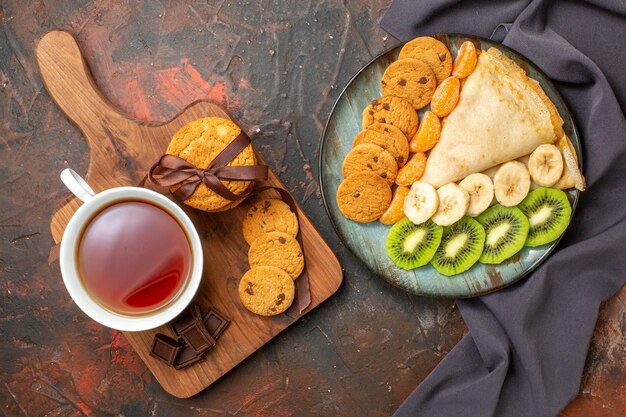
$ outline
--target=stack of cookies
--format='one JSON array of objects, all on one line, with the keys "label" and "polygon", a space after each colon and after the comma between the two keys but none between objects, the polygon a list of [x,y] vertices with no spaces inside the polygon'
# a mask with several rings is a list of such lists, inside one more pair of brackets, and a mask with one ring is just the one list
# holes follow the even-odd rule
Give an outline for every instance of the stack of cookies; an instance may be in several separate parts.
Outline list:
[{"label": "stack of cookies", "polygon": [[[368,222],[379,220],[384,224],[394,224],[404,217],[403,205],[410,186],[420,179],[426,166],[427,152],[437,144],[441,130],[441,118],[447,116],[455,107],[459,97],[461,79],[467,76],[476,64],[476,52],[473,44],[466,42],[461,48],[454,64],[449,50],[443,43],[432,37],[421,37],[412,40],[403,46],[396,61],[389,65],[382,77],[381,86],[383,97],[375,99],[364,109],[362,117],[362,129],[354,139],[351,150],[345,158],[342,169],[344,179],[337,190],[337,202],[340,210],[346,218],[359,222]],[[430,105],[429,110],[424,112],[421,123],[419,122],[418,111]]]},{"label": "stack of cookies", "polygon": [[244,274],[239,285],[239,296],[244,306],[253,313],[264,316],[271,316],[283,313],[290,307],[294,299],[295,289],[294,281],[302,272],[304,268],[304,258],[302,250],[296,238],[299,228],[297,216],[286,203],[279,199],[264,199],[254,204],[248,211],[243,222],[243,234],[246,241],[250,246],[248,254],[248,258],[251,269]]},{"label": "stack of cookies", "polygon": [[[233,121],[218,117],[207,117],[188,123],[176,132],[167,148],[166,153],[177,156],[201,169],[206,169],[216,156],[241,133],[241,129]],[[184,203],[194,208],[210,212],[224,211],[233,208],[242,202],[253,187],[253,181],[231,181],[223,180],[222,182],[230,192],[242,197],[234,201],[229,200],[221,196],[202,183],[197,188],[193,194]],[[250,144],[230,162],[227,166],[251,166],[256,165],[256,159],[253,148]],[[171,187],[172,192],[176,191],[181,185]]]}]

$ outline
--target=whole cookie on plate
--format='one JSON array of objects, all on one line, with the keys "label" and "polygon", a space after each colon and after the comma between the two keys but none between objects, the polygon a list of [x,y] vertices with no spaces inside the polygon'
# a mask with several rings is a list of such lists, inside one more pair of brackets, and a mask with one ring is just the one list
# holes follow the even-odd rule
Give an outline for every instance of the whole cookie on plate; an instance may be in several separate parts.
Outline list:
[{"label": "whole cookie on plate", "polygon": [[291,236],[296,237],[299,229],[297,215],[293,213],[288,205],[280,199],[264,199],[254,204],[248,211],[243,222],[243,234],[245,239],[248,244],[252,244],[255,239],[262,234],[268,232],[278,231],[290,234]]},{"label": "whole cookie on plate", "polygon": [[364,109],[362,116],[362,128],[366,129],[371,125],[375,123],[381,123],[393,125],[401,130],[408,139],[412,138],[416,132],[418,127],[418,116],[411,103],[401,98],[389,96],[375,99]]},{"label": "whole cookie on plate", "polygon": [[353,174],[344,179],[338,188],[336,197],[339,209],[345,217],[351,220],[364,223],[373,221],[377,219],[386,211],[390,204],[392,196],[391,188],[386,181],[379,176],[372,172],[365,171]]},{"label": "whole cookie on plate", "polygon": [[390,96],[400,97],[410,102],[413,107],[418,110],[426,106],[430,103],[433,94],[437,85],[437,81],[435,75],[428,64],[421,60],[412,58],[407,58],[398,60],[389,65],[383,75],[381,83],[383,95]]},{"label": "whole cookie on plate", "polygon": [[365,143],[370,143],[381,147],[393,155],[399,168],[401,167],[408,161],[409,151],[409,143],[406,137],[400,129],[392,125],[380,123],[373,123],[365,129],[361,130],[354,139],[352,147]]},{"label": "whole cookie on plate", "polygon": [[301,247],[296,239],[292,236],[286,233],[280,232],[264,233],[256,238],[250,247],[248,254],[249,263],[252,268],[260,266],[272,266],[280,268],[289,274],[291,278],[295,280],[302,272],[304,268],[304,258]]},{"label": "whole cookie on plate", "polygon": [[244,274],[240,281],[238,291],[242,304],[250,311],[256,314],[264,316],[272,316],[282,313],[288,309],[292,303],[295,295],[295,286],[291,277],[284,271],[279,268],[271,266],[260,266],[251,269]]},{"label": "whole cookie on plate", "polygon": [[[236,124],[229,120],[217,117],[207,117],[188,123],[175,133],[166,151],[167,154],[176,155],[199,168],[205,169],[222,150],[240,134],[241,130]],[[201,183],[195,191],[185,202],[189,206],[209,212],[222,211],[235,207],[242,201],[251,189],[253,181],[229,181],[223,180],[222,183],[233,193],[242,197],[234,201],[229,200],[219,195]],[[256,164],[256,158],[252,147],[250,144],[230,162],[228,166],[250,166]],[[174,191],[180,186],[173,186],[170,190]]]},{"label": "whole cookie on plate", "polygon": [[418,37],[406,43],[402,48],[399,53],[398,59],[412,58],[419,59],[427,63],[435,75],[437,80],[437,85],[450,76],[453,65],[452,58],[449,50],[443,43],[432,37]]},{"label": "whole cookie on plate", "polygon": [[380,146],[368,143],[364,143],[356,146],[347,154],[342,166],[342,173],[345,178],[354,173],[365,171],[371,171],[383,178],[390,186],[394,183],[398,169],[396,161],[394,157]]}]

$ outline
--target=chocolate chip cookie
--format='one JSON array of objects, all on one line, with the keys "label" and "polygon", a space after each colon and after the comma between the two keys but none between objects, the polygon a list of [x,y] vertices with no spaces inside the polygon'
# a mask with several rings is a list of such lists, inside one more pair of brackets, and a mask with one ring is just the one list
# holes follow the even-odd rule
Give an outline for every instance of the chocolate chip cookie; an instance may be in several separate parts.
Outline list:
[{"label": "chocolate chip cookie", "polygon": [[406,136],[396,127],[392,125],[380,123],[374,123],[366,129],[360,131],[354,139],[352,147],[365,143],[370,143],[381,147],[390,153],[395,159],[398,167],[402,167],[408,160],[409,152],[409,143]]},{"label": "chocolate chip cookie", "polygon": [[280,232],[264,233],[255,239],[250,248],[248,254],[249,263],[251,268],[259,266],[274,266],[283,270],[289,274],[291,278],[295,280],[302,272],[304,268],[304,258],[301,247],[296,239],[292,236],[286,233]]},{"label": "chocolate chip cookie", "polygon": [[397,164],[394,157],[380,146],[368,143],[364,143],[356,146],[347,154],[342,166],[342,173],[345,178],[354,173],[365,171],[371,171],[383,178],[391,186],[394,182],[398,172]]},{"label": "chocolate chip cookie", "polygon": [[399,53],[398,59],[412,58],[419,59],[427,63],[435,75],[438,85],[451,74],[453,64],[450,52],[444,44],[436,39],[431,37],[418,37],[406,43],[402,48]]},{"label": "chocolate chip cookie", "polygon": [[243,222],[243,234],[245,239],[248,244],[252,244],[255,239],[262,234],[267,232],[278,231],[287,233],[294,237],[297,236],[299,227],[296,214],[292,212],[289,206],[280,199],[264,199],[254,204],[248,211]]},{"label": "chocolate chip cookie", "polygon": [[293,280],[287,273],[279,268],[271,266],[260,266],[251,269],[244,274],[240,281],[238,291],[241,300],[244,307],[253,313],[264,316],[271,316],[280,314],[287,310],[293,302],[295,294],[295,286]]},{"label": "chocolate chip cookie", "polygon": [[339,209],[345,217],[351,220],[364,223],[373,221],[379,218],[386,210],[390,204],[392,196],[391,188],[385,180],[373,172],[367,171],[352,174],[344,179],[338,188],[336,197]]},{"label": "chocolate chip cookie", "polygon": [[393,62],[386,70],[383,75],[381,83],[382,91],[385,96],[391,96],[400,97],[410,102],[414,109],[418,110],[426,106],[430,103],[433,94],[437,85],[436,77],[428,64],[422,60],[411,58],[406,58]]},{"label": "chocolate chip cookie", "polygon": [[411,103],[401,98],[388,96],[379,98],[372,101],[364,110],[362,116],[362,128],[367,129],[371,124],[378,123],[389,124],[394,126],[401,130],[408,140],[416,133],[418,126],[418,116]]}]

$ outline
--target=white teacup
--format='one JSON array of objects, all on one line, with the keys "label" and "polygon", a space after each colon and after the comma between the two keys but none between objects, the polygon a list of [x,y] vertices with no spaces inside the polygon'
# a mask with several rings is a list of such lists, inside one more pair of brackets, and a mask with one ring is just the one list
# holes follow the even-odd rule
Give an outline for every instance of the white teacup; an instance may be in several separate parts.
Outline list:
[{"label": "white teacup", "polygon": [[[60,267],[65,285],[74,302],[90,317],[104,326],[123,331],[141,331],[155,328],[169,322],[181,313],[190,303],[194,297],[200,284],[203,271],[203,257],[200,239],[194,225],[182,209],[166,197],[148,189],[137,187],[117,187],[95,194],[91,187],[74,171],[68,168],[62,171],[60,176],[62,181],[71,192],[84,203],[75,213],[65,229],[61,244],[60,255]],[[184,287],[168,304],[153,312],[140,315],[125,315],[108,309],[98,303],[86,290],[79,275],[76,257],[81,235],[84,229],[96,213],[115,203],[134,199],[148,202],[160,208],[175,218],[185,231],[191,247],[191,268]]]}]

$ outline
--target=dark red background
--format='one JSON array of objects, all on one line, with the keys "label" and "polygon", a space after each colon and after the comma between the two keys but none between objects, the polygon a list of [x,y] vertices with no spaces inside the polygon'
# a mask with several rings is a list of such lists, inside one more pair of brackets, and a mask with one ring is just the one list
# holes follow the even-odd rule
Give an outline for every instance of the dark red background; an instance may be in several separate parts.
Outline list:
[{"label": "dark red background", "polygon": [[[134,1],[127,5],[104,1],[0,1],[0,222],[0,413],[5,416],[144,415],[173,416],[249,415],[260,416],[321,415],[388,416],[467,331],[453,302],[409,296],[371,275],[339,242],[321,205],[317,165],[321,132],[334,101],[353,74],[376,55],[398,43],[376,25],[390,1],[222,1]],[[140,119],[164,122],[193,100],[207,98],[226,106],[246,131],[253,133],[261,153],[289,188],[338,255],[345,269],[345,282],[337,294],[200,395],[181,401],[164,392],[120,333],[102,327],[84,316],[66,294],[57,264],[49,267],[45,261],[52,242],[48,226],[52,212],[66,195],[57,175],[67,165],[84,174],[89,163],[86,142],[51,101],[38,74],[33,53],[36,40],[53,27],[67,29],[77,37],[99,87],[117,107]],[[623,416],[626,412],[626,311],[626,288],[602,307],[589,355],[580,393],[562,416]]]}]

